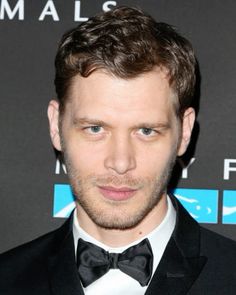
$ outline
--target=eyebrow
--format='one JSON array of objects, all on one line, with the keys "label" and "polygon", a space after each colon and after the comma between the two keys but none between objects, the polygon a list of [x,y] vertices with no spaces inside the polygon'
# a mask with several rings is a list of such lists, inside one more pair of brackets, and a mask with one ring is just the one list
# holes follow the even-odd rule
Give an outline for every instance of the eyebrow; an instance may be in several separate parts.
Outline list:
[{"label": "eyebrow", "polygon": [[103,126],[109,126],[108,124],[101,120],[89,118],[87,117],[83,117],[81,118],[73,118],[72,122],[74,123],[72,124],[76,126],[81,125],[90,124],[94,125]]},{"label": "eyebrow", "polygon": [[[98,119],[94,119],[87,117],[83,117],[81,118],[73,118],[73,125],[77,126],[82,125],[88,124],[92,125],[96,125],[100,126],[109,127],[110,125],[103,121]],[[154,122],[152,123],[148,122],[144,122],[136,124],[133,126],[131,127],[137,129],[144,128],[148,128],[152,129],[155,128],[168,129],[171,127],[169,122],[163,122],[159,121],[161,122]]]},{"label": "eyebrow", "polygon": [[161,122],[147,123],[143,122],[145,123],[140,123],[133,126],[133,127],[138,129],[139,128],[148,128],[152,129],[155,128],[168,129],[170,128],[170,124],[167,122]]}]

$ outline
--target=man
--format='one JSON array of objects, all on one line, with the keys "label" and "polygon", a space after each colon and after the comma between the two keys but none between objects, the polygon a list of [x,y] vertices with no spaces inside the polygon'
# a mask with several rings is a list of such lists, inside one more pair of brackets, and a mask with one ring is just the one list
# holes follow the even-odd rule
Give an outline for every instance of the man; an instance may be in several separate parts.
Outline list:
[{"label": "man", "polygon": [[234,242],[200,227],[173,196],[167,194],[167,184],[177,156],[181,156],[188,147],[195,118],[195,112],[191,106],[194,93],[196,60],[190,43],[167,24],[157,23],[149,16],[136,9],[125,7],[120,7],[92,18],[64,35],[60,44],[56,58],[56,75],[55,82],[57,98],[49,103],[48,112],[52,142],[55,148],[63,153],[70,181],[76,200],[76,209],[66,223],[59,229],[22,246],[7,252],[0,257],[0,294],[61,295],[90,294],[192,294],[228,294],[236,294],[236,248]]}]

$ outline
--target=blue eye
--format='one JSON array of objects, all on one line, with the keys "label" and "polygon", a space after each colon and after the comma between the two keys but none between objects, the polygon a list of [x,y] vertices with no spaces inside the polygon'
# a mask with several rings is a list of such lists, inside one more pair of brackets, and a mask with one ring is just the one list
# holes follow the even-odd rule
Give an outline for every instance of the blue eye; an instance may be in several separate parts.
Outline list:
[{"label": "blue eye", "polygon": [[88,130],[89,128],[91,132],[94,133],[99,133],[101,131],[102,127],[100,126],[92,126],[88,128]]},{"label": "blue eye", "polygon": [[142,128],[140,129],[142,134],[147,136],[152,134],[154,131],[153,129],[149,128]]}]

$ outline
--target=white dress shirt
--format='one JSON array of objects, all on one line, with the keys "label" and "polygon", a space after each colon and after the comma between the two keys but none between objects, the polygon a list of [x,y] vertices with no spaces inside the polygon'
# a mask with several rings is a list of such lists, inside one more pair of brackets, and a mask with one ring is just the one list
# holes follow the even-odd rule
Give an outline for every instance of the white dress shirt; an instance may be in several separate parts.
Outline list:
[{"label": "white dress shirt", "polygon": [[[73,233],[74,239],[75,249],[77,249],[78,239],[81,238],[86,241],[94,244],[102,248],[106,251],[114,253],[120,253],[132,246],[137,244],[144,239],[148,238],[152,248],[153,254],[153,273],[154,273],[160,261],[169,240],[174,229],[176,220],[176,213],[171,201],[167,196],[168,209],[165,217],[159,226],[147,235],[136,241],[128,245],[121,247],[116,248],[112,248],[108,246],[103,244],[95,239],[86,232],[81,228],[78,221],[77,216],[76,210],[74,211],[73,226]],[[84,293],[87,295],[122,295],[126,294],[133,295],[143,295],[145,292],[148,286],[142,287],[139,282],[124,273],[118,269],[110,269],[107,273],[100,278],[84,289]]]}]

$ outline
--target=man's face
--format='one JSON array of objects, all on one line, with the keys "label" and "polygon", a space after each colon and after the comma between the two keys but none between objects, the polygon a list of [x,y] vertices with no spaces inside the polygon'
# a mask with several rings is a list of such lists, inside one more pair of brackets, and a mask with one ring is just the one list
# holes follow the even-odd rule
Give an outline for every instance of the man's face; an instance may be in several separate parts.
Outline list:
[{"label": "man's face", "polygon": [[125,80],[113,76],[101,71],[96,71],[86,78],[75,76],[70,91],[70,97],[65,107],[65,111],[61,120],[60,132],[58,132],[58,105],[54,100],[49,106],[49,115],[52,140],[55,147],[63,152],[71,185],[78,202],[78,217],[85,216],[92,223],[102,228],[119,229],[125,229],[134,227],[153,211],[157,210],[159,201],[165,194],[167,183],[177,154],[181,154],[185,151],[188,141],[185,137],[190,137],[192,125],[188,127],[190,132],[185,130],[185,122],[182,129],[173,109],[175,97],[164,72],[156,70],[131,79]]}]

